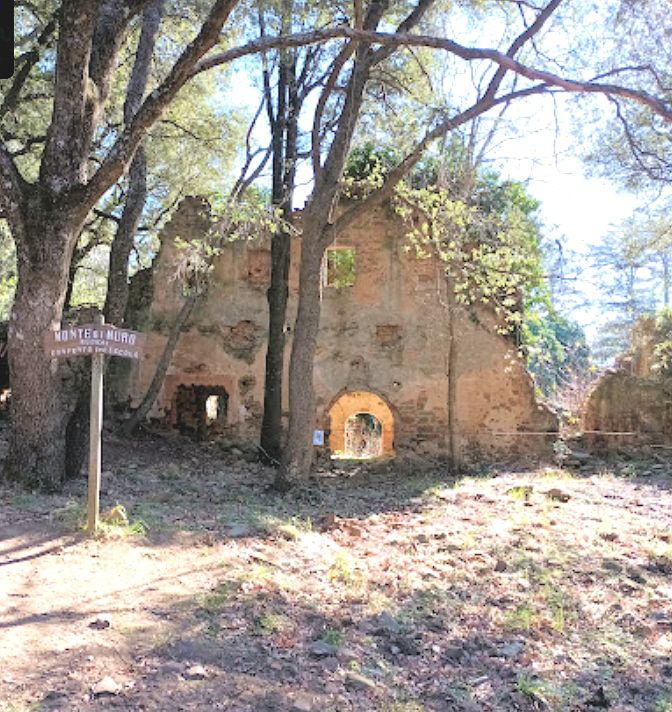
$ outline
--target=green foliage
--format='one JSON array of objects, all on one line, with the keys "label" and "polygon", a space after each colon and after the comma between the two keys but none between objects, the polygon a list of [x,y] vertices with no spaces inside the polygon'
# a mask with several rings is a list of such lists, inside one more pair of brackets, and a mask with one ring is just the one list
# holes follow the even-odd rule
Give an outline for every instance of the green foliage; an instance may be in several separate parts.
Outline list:
[{"label": "green foliage", "polygon": [[580,325],[558,314],[556,310],[546,304],[536,304],[526,310],[522,330],[522,342],[526,347],[528,366],[543,394],[548,397],[554,396],[566,384],[571,382],[575,376],[589,372],[591,368],[590,353],[585,334]]},{"label": "green foliage", "polygon": [[545,704],[545,697],[548,691],[548,686],[545,682],[534,676],[526,672],[522,672],[517,675],[516,686],[520,693],[534,700],[538,699]]},{"label": "green foliage", "polygon": [[238,591],[240,587],[240,583],[236,581],[224,581],[211,590],[208,594],[203,594],[197,598],[199,609],[210,615],[218,614],[225,607]]},{"label": "green foliage", "polygon": [[77,270],[72,292],[71,305],[75,307],[95,305],[101,309],[104,305],[107,286],[107,281],[109,262],[109,245],[97,245],[82,259]]},{"label": "green foliage", "polygon": [[[671,183],[672,145],[667,122],[637,103],[619,102],[617,111],[613,111],[610,116],[601,111],[591,116],[582,116],[580,124],[589,135],[582,137],[581,145],[591,147],[585,158],[593,172],[634,190],[651,189],[655,191]],[[591,24],[594,29],[602,26],[604,35],[594,32],[595,49],[594,62],[600,62],[605,69],[618,66],[629,67],[628,81],[649,92],[663,91],[670,98],[672,55],[668,38],[672,30],[672,17],[667,0],[620,0],[616,2],[600,3],[599,12],[606,12],[604,23],[597,20]]]},{"label": "green foliage", "polygon": [[652,314],[663,304],[669,302],[672,291],[672,229],[666,212],[647,211],[646,215],[634,215],[624,221],[608,234],[592,251],[592,258],[599,289],[598,303],[605,318],[593,351],[599,360],[606,361],[629,349],[635,326],[642,317]]},{"label": "green foliage", "polygon": [[235,200],[221,197],[216,201],[210,223],[210,228],[202,235],[188,240],[178,236],[174,239],[179,251],[179,258],[176,265],[174,277],[182,286],[185,293],[204,293],[209,287],[216,257],[220,254],[224,245],[233,241],[254,239],[262,235],[274,235],[282,224],[279,212],[271,207],[245,197],[241,199]]},{"label": "green foliage", "polygon": [[665,308],[659,312],[656,316],[654,336],[654,346],[653,363],[652,368],[660,375],[666,377],[672,377],[672,308]]},{"label": "green foliage", "polygon": [[349,155],[345,166],[343,179],[345,196],[362,198],[375,189],[380,188],[391,169],[398,163],[399,158],[397,153],[393,148],[385,146],[379,146],[368,140],[367,142],[353,149]]},{"label": "green foliage", "polygon": [[355,252],[353,249],[341,248],[328,249],[326,255],[327,285],[338,289],[354,285],[355,279]]},{"label": "green foliage", "polygon": [[[417,188],[404,184],[397,191],[396,209],[408,226],[409,247],[420,258],[437,257],[443,262],[457,302],[468,307],[486,303],[501,318],[501,331],[511,331],[521,326],[523,304],[542,292],[543,276],[539,226],[534,215],[538,204],[520,183],[504,180],[494,172],[471,171],[464,165],[461,174],[445,181],[446,188],[433,185]],[[448,167],[455,159],[460,166],[460,158],[449,154]],[[427,179],[433,178],[431,163]]]},{"label": "green foliage", "polygon": [[516,630],[521,630],[529,632],[536,620],[536,615],[530,603],[520,604],[516,609],[507,613],[504,618],[504,626]]},{"label": "green foliage", "polygon": [[[157,234],[181,198],[187,195],[213,196],[232,182],[232,169],[238,156],[247,123],[247,114],[232,102],[222,100],[222,93],[230,88],[230,69],[222,68],[198,76],[187,84],[148,133],[144,143],[148,165],[148,193],[136,242],[131,272],[147,265],[155,255]],[[18,107],[0,118],[0,127],[23,175],[29,181],[37,180],[44,140],[52,115],[56,31],[51,41],[40,49],[40,60],[32,69],[22,90]],[[100,212],[86,222],[74,259],[79,263],[71,301],[74,306],[103,303],[106,290],[108,251],[123,209],[126,186],[125,177],[102,198],[98,206]],[[196,32],[210,6],[201,0],[179,5],[169,0],[166,5],[160,33],[154,53],[147,94],[155,89]],[[124,128],[123,109],[142,22],[141,12],[131,22],[128,34],[120,50],[118,65],[114,73],[103,121],[95,137],[91,153],[91,167],[97,166]],[[35,48],[35,42],[58,8],[58,4],[47,0],[18,4],[16,11],[17,55],[29,55]],[[5,262],[4,237],[0,249],[0,318],[10,310],[13,294],[14,271]],[[0,93],[11,87],[11,81],[0,82]],[[235,32],[229,31],[228,41],[235,39]]]},{"label": "green foliage", "polygon": [[290,619],[286,616],[282,614],[271,612],[266,612],[257,618],[254,624],[253,633],[259,636],[269,636],[286,630],[290,625]]},{"label": "green foliage", "polygon": [[342,646],[343,642],[343,635],[342,631],[336,628],[327,627],[325,630],[321,638],[322,641],[328,644],[338,648]]}]

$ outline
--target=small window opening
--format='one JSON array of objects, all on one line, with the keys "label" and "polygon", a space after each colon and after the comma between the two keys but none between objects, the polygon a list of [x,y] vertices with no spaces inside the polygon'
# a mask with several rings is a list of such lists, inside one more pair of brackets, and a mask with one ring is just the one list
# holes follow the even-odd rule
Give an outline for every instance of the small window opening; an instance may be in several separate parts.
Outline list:
[{"label": "small window opening", "polygon": [[347,419],[345,426],[345,458],[370,459],[380,457],[382,450],[382,424],[376,417],[369,413],[358,413]]},{"label": "small window opening", "polygon": [[223,413],[225,417],[226,412],[225,403],[221,402],[224,399],[218,395],[211,395],[206,398],[205,404],[206,418],[207,424],[212,424],[221,421]]},{"label": "small window opening", "polygon": [[355,285],[355,250],[352,248],[339,248],[328,249],[326,253],[326,261],[325,284],[329,287],[341,288]]},{"label": "small window opening", "polygon": [[215,386],[185,385],[180,385],[177,390],[174,403],[177,428],[183,433],[191,436],[198,440],[202,440],[224,430],[227,423],[228,401],[228,394],[224,388]]}]

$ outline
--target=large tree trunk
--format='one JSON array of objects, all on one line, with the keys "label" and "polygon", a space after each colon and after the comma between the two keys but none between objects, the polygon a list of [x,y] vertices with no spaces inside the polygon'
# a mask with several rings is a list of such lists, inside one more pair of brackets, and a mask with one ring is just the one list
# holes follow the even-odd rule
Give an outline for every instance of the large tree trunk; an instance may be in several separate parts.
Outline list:
[{"label": "large tree trunk", "polygon": [[[269,309],[269,325],[265,369],[264,407],[261,430],[260,448],[268,464],[280,465],[283,443],[282,403],[285,354],[285,327],[288,297],[288,285],[291,256],[291,233],[288,229],[273,237],[271,248],[271,283],[267,293]],[[272,179],[272,203],[281,209],[285,222],[291,225],[298,145],[298,119],[302,101],[299,97],[296,74],[296,58],[287,50],[280,53],[280,63],[276,90],[277,100],[274,112],[269,78],[264,74],[265,98],[272,134],[273,166]],[[290,34],[293,11],[293,0],[285,0],[282,13],[283,33]]]},{"label": "large tree trunk", "polygon": [[144,147],[140,146],[135,154],[129,173],[129,181],[127,194],[121,219],[110,249],[110,258],[106,299],[104,309],[105,320],[107,324],[121,325],[125,313],[129,289],[128,280],[129,258],[134,242],[137,228],[144,209],[147,192],[147,163]]},{"label": "large tree trunk", "polygon": [[[123,211],[110,251],[110,261],[106,299],[104,310],[105,319],[107,323],[118,325],[122,323],[128,299],[128,264],[136,233],[144,209],[147,193],[147,161],[144,147],[141,143],[136,152],[129,171],[128,188]],[[127,126],[131,123],[142,103],[150,75],[152,57],[162,18],[164,0],[153,0],[144,12],[142,28],[136,52],[135,60],[128,86],[124,109],[124,121]]]},{"label": "large tree trunk", "polygon": [[282,452],[282,401],[285,347],[285,326],[288,295],[288,278],[290,262],[291,235],[284,231],[272,237],[271,254],[271,283],[267,295],[269,310],[269,326],[265,367],[264,411],[262,422],[260,443],[263,454],[270,464],[279,464]]},{"label": "large tree trunk", "polygon": [[147,98],[133,120],[119,136],[94,174],[89,177],[91,141],[98,127],[111,84],[114,66],[130,20],[145,4],[141,2],[70,0],[59,4],[59,30],[54,76],[54,96],[52,114],[40,163],[37,183],[30,185],[21,174],[5,142],[0,139],[0,209],[8,221],[17,249],[18,284],[8,336],[13,395],[12,402],[13,426],[4,476],[29,485],[54,490],[63,480],[65,464],[66,421],[71,404],[62,402],[56,365],[43,353],[43,333],[60,324],[72,252],[88,212],[124,173],[144,135],[192,75],[195,66],[219,41],[221,30],[238,0],[215,0],[196,38],[188,44],[159,87]]},{"label": "large tree trunk", "polygon": [[[277,471],[274,487],[283,492],[290,487],[293,480],[306,476],[310,471],[313,454],[312,437],[315,420],[315,399],[313,383],[313,363],[319,327],[321,306],[320,292],[321,284],[321,264],[324,251],[328,242],[316,238],[302,243],[298,309],[291,353],[289,372],[289,405],[291,415],[287,442],[281,466]],[[305,236],[311,228],[308,223],[303,230]]]},{"label": "large tree trunk", "polygon": [[[372,67],[390,54],[386,47],[379,55],[371,51],[369,46],[362,44],[355,51],[355,60],[345,91],[345,98],[331,145],[324,163],[317,172],[311,203],[304,213],[302,238],[298,311],[295,325],[289,373],[289,397],[290,419],[287,443],[275,481],[275,487],[280,490],[288,489],[292,480],[309,474],[313,456],[312,438],[315,419],[315,398],[313,382],[313,362],[316,349],[321,307],[320,296],[321,266],[324,252],[334,238],[333,211],[338,198],[342,173],[362,104],[364,89]],[[389,4],[388,0],[372,0],[363,21],[363,28],[375,30]],[[333,68],[334,75],[328,79],[324,91],[331,92],[342,66],[337,60]],[[316,144],[313,148],[315,165],[319,165],[319,148]]]},{"label": "large tree trunk", "polygon": [[66,288],[69,262],[73,246],[82,224],[69,224],[54,210],[43,209],[37,200],[31,203],[24,237],[17,241],[17,261],[18,283],[8,331],[9,358],[12,389],[11,409],[12,430],[4,473],[5,478],[44,490],[56,490],[65,478],[66,453],[66,426],[78,394],[63,393],[57,362],[45,354],[43,342],[45,333],[60,326]]}]

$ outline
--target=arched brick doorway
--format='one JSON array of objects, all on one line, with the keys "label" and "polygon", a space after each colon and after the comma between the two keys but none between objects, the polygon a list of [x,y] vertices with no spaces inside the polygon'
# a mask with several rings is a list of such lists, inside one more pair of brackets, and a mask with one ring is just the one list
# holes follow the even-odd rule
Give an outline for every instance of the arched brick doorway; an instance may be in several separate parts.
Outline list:
[{"label": "arched brick doorway", "polygon": [[351,426],[353,417],[369,414],[379,422],[381,427],[379,457],[389,457],[394,455],[394,416],[388,404],[377,394],[367,391],[350,391],[342,394],[334,401],[329,410],[330,428],[330,448],[332,454],[346,455],[346,432]]}]

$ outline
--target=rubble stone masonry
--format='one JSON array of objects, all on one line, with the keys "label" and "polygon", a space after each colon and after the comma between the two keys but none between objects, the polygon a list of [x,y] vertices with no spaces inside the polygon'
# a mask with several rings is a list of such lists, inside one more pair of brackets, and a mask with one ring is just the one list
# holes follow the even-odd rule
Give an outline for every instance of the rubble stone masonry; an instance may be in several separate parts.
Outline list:
[{"label": "rubble stone masonry", "polygon": [[[352,286],[323,286],[322,314],[314,372],[317,406],[314,428],[326,431],[325,446],[339,452],[344,444],[344,427],[349,417],[364,412],[373,414],[382,425],[382,455],[389,456],[401,451],[440,453],[448,448],[448,386],[449,320],[453,318],[455,383],[454,413],[455,441],[462,457],[499,457],[503,455],[548,454],[558,428],[557,416],[536,400],[532,380],[512,343],[495,332],[493,316],[483,308],[476,315],[460,307],[449,312],[443,267],[432,258],[419,259],[407,249],[404,226],[388,207],[372,211],[337,239],[333,247],[354,249],[355,274]],[[261,236],[256,240],[227,244],[216,262],[213,287],[179,340],[174,359],[152,415],[173,424],[181,422],[175,409],[184,398],[184,387],[198,387],[201,401],[209,386],[213,395],[227,393],[226,417],[214,420],[209,426],[239,441],[258,442],[262,414],[267,307],[266,296],[270,273],[269,237]],[[178,256],[174,238],[192,239],[206,228],[207,206],[198,198],[185,199],[163,232],[154,273],[145,358],[132,370],[127,394],[136,406],[150,381],[171,323],[180,308],[182,297],[179,283],[173,277]],[[296,305],[300,243],[299,237],[293,241],[288,326],[288,357]]]}]

